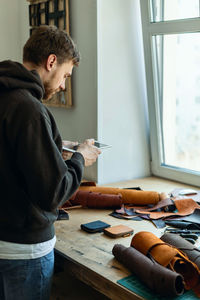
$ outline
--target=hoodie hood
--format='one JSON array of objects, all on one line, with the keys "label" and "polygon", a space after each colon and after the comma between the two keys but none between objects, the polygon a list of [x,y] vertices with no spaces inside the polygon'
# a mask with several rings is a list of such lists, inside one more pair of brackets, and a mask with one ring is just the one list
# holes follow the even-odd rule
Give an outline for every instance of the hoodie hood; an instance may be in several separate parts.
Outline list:
[{"label": "hoodie hood", "polygon": [[29,71],[21,64],[17,62],[14,62],[10,60],[0,62],[0,90],[23,89],[29,90],[30,93],[35,97],[40,100],[42,99],[44,92],[44,87],[39,75],[36,70]]}]

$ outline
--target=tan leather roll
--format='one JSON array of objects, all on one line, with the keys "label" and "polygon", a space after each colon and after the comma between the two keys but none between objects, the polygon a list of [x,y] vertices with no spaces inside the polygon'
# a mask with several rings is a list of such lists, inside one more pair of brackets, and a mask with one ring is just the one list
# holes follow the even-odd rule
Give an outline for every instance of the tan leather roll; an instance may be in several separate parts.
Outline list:
[{"label": "tan leather roll", "polygon": [[104,194],[121,194],[122,196],[122,203],[125,204],[145,205],[150,204],[155,204],[159,202],[159,193],[154,191],[143,191],[128,189],[115,188],[111,187],[95,186],[80,186],[79,189],[81,191],[89,191]]}]

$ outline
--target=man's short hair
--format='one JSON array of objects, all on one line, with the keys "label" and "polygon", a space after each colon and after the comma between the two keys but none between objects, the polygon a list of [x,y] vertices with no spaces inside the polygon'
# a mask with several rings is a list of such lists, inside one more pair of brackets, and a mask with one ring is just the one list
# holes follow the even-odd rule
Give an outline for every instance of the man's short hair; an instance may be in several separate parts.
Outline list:
[{"label": "man's short hair", "polygon": [[23,62],[31,62],[38,66],[40,66],[48,58],[50,54],[56,54],[58,65],[68,61],[72,60],[74,65],[78,65],[80,59],[80,55],[73,41],[69,35],[63,30],[59,30],[56,26],[51,26],[43,25],[34,30],[32,34],[24,46],[23,51]]}]

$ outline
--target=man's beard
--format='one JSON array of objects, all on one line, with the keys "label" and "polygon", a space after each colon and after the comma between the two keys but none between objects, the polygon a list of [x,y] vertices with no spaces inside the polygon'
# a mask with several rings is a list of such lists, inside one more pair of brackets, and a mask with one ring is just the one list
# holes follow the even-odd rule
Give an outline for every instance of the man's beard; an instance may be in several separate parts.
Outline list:
[{"label": "man's beard", "polygon": [[59,91],[59,89],[55,89],[57,90],[51,88],[51,86],[50,81],[48,81],[44,83],[44,89],[45,91],[43,96],[43,100],[47,101],[50,100],[53,95],[54,94]]}]

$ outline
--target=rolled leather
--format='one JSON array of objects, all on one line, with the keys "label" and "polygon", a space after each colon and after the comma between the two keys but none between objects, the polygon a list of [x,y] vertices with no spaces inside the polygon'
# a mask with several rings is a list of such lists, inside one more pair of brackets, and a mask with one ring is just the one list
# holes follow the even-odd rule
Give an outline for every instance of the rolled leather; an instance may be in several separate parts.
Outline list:
[{"label": "rolled leather", "polygon": [[200,250],[179,235],[178,234],[166,233],[163,235],[162,235],[160,239],[164,242],[174,246],[176,247],[187,255],[189,259],[197,265],[200,270]]},{"label": "rolled leather", "polygon": [[132,272],[147,286],[153,291],[161,295],[170,296],[177,296],[183,294],[184,290],[183,277],[179,274],[168,269],[162,266],[157,263],[152,259],[152,260],[141,253],[132,247],[126,247],[117,243],[113,248],[112,252],[116,259],[126,267]]},{"label": "rolled leather", "polygon": [[134,235],[131,241],[131,246],[138,250],[140,252],[147,256],[152,256],[155,261],[165,267],[167,267],[183,276],[185,284],[185,289],[190,290],[188,289],[193,289],[197,290],[200,284],[199,270],[196,264],[189,260],[185,254],[175,247],[164,242],[152,233],[151,232],[141,231]]},{"label": "rolled leather", "polygon": [[145,205],[150,204],[155,204],[159,202],[160,198],[159,193],[154,191],[145,191],[126,189],[109,187],[97,186],[80,186],[78,191],[87,191],[104,194],[112,194],[116,195],[117,194],[121,194],[122,196],[122,203],[125,204]]},{"label": "rolled leather", "polygon": [[72,206],[77,205],[82,205],[83,207],[94,208],[120,208],[122,204],[122,198],[121,194],[114,195],[110,194],[106,194],[98,193],[87,191],[78,190],[70,199],[70,203]]}]

